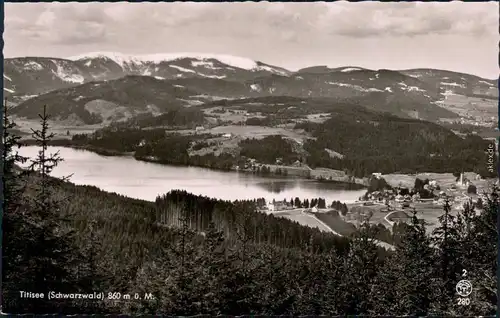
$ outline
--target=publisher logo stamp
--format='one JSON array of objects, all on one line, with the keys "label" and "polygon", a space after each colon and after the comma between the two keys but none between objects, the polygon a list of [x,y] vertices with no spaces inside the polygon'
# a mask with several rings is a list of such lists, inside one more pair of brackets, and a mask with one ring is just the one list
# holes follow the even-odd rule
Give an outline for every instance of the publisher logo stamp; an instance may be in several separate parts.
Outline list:
[{"label": "publisher logo stamp", "polygon": [[467,280],[461,280],[457,283],[456,287],[456,291],[458,295],[462,297],[466,297],[470,295],[472,292],[472,284]]}]

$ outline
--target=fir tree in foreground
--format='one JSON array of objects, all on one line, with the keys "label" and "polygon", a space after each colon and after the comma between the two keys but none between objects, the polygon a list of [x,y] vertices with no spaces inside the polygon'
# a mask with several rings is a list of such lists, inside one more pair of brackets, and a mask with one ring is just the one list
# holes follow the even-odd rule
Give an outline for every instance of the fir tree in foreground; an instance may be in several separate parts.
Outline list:
[{"label": "fir tree in foreground", "polygon": [[[73,243],[74,239],[71,226],[61,217],[63,208],[59,199],[54,193],[55,179],[50,177],[50,172],[62,159],[56,154],[48,154],[48,144],[54,135],[49,133],[48,117],[45,106],[40,117],[41,129],[33,131],[32,136],[37,142],[41,148],[37,157],[32,160],[29,170],[31,175],[19,174],[29,179],[29,185],[21,192],[16,188],[19,181],[15,171],[20,169],[14,165],[24,163],[25,159],[18,156],[13,151],[13,147],[19,145],[18,140],[7,132],[14,126],[8,122],[8,116],[4,111],[4,123],[6,123],[4,131],[4,140],[7,145],[4,149],[4,176],[7,187],[5,192],[8,199],[4,208],[4,243],[7,248],[3,255],[3,263],[8,265],[3,269],[4,285],[4,294],[9,298],[4,300],[4,310],[17,312],[40,313],[63,312],[76,309],[72,305],[68,305],[63,301],[47,301],[48,291],[67,292],[78,290],[78,283],[75,279],[74,265],[78,254]],[[21,299],[18,291],[28,291],[34,293],[44,293],[44,299]],[[12,197],[14,190],[17,196]],[[9,246],[15,246],[12,250]]]},{"label": "fir tree in foreground", "polygon": [[467,267],[468,276],[474,287],[471,296],[471,303],[470,312],[479,313],[487,313],[484,315],[494,315],[497,310],[498,292],[497,284],[498,252],[498,217],[499,203],[498,188],[495,186],[492,192],[488,196],[482,212],[478,215],[473,217],[471,221],[470,237],[467,247],[468,253],[463,255],[468,260],[463,260]]},{"label": "fir tree in foreground", "polygon": [[444,213],[438,218],[439,226],[432,232],[432,243],[436,248],[434,251],[435,266],[434,270],[437,277],[436,287],[439,292],[439,307],[434,309],[441,314],[449,314],[449,309],[452,304],[456,294],[455,286],[458,282],[458,278],[463,268],[462,259],[460,256],[460,249],[461,241],[459,235],[457,224],[457,217],[452,214],[450,203],[447,199],[444,206]]},{"label": "fir tree in foreground", "polygon": [[424,221],[417,218],[417,213],[413,210],[410,226],[406,227],[401,243],[396,249],[395,258],[392,259],[398,261],[393,264],[393,269],[400,278],[393,287],[398,298],[397,305],[394,309],[396,313],[414,316],[428,315],[434,297],[432,269],[432,249],[429,238],[426,234],[426,229]]},{"label": "fir tree in foreground", "polygon": [[3,196],[2,205],[2,303],[4,309],[16,308],[17,304],[14,299],[18,299],[18,284],[23,281],[24,274],[19,270],[27,260],[23,247],[24,243],[30,236],[31,229],[26,226],[26,218],[22,211],[22,201],[20,198],[24,190],[22,179],[25,175],[25,172],[17,167],[23,164],[28,160],[18,154],[17,150],[21,145],[19,141],[20,137],[10,133],[17,125],[9,120],[9,108],[5,99],[3,112],[2,151],[2,192]]}]

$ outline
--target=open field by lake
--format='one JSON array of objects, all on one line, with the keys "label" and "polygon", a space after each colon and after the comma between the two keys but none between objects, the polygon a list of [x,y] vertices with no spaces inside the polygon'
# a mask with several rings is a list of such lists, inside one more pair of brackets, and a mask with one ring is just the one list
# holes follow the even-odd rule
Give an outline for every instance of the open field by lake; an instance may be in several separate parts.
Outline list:
[{"label": "open field by lake", "polygon": [[489,98],[473,97],[455,94],[448,94],[445,99],[440,102],[440,106],[460,115],[461,116],[466,117],[470,116],[476,118],[474,117],[479,117],[493,121],[497,118],[498,114],[498,100],[493,98]]},{"label": "open field by lake", "polygon": [[[386,180],[386,182],[393,187],[396,187],[400,186],[410,188],[414,186],[416,178],[423,180],[427,179],[432,180],[436,180],[437,184],[442,188],[449,188],[456,183],[456,177],[451,173],[420,173],[416,175],[400,174],[393,173],[395,174],[386,174],[381,176]],[[470,172],[465,172],[464,175],[467,178],[477,187],[479,193],[479,189],[487,189],[491,183],[491,180],[475,180],[476,173]]]},{"label": "open field by lake", "polygon": [[[79,134],[88,134],[93,132],[104,127],[105,126],[100,124],[94,125],[67,125],[59,123],[60,122],[49,121],[50,132],[55,134],[55,139],[71,139],[72,135]],[[28,137],[32,134],[32,129],[40,129],[40,121],[36,120],[31,120],[13,117],[13,121],[15,122],[17,126],[16,128],[22,133],[24,138]],[[71,133],[68,135],[68,131]]]},{"label": "open field by lake", "polygon": [[205,131],[214,134],[224,134],[228,133],[245,138],[250,138],[261,139],[267,136],[275,135],[279,135],[287,137],[292,139],[301,141],[302,142],[311,137],[302,130],[292,130],[281,128],[277,128],[258,126],[250,126],[230,125],[228,126],[222,126],[214,127]]},{"label": "open field by lake", "polygon": [[338,234],[342,234],[338,232],[328,224],[323,223],[321,219],[312,214],[304,213],[303,210],[305,209],[294,209],[292,210],[275,212],[271,212],[274,216],[284,217],[305,226],[314,227],[326,232],[332,232]]}]

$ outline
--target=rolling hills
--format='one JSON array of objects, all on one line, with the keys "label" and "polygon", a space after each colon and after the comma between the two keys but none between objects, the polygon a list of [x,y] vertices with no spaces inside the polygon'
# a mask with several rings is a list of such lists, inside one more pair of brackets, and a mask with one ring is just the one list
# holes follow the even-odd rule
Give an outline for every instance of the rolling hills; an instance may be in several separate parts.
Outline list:
[{"label": "rolling hills", "polygon": [[48,111],[54,119],[68,123],[77,124],[81,123],[85,124],[108,123],[127,119],[141,113],[147,113],[160,114],[165,111],[182,107],[182,102],[176,98],[187,98],[195,93],[184,88],[165,84],[162,80],[158,80],[152,77],[140,76],[126,76],[119,79],[109,81],[91,82],[74,87],[52,91],[30,99],[15,108],[14,113],[19,116],[29,118],[36,118],[43,105],[48,105]]}]

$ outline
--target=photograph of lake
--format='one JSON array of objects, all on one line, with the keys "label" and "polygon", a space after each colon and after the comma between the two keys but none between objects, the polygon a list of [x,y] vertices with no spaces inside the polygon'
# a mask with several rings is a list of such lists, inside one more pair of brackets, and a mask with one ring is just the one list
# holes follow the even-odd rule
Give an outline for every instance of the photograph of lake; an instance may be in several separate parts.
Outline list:
[{"label": "photograph of lake", "polygon": [[0,311],[6,315],[96,315],[192,317],[228,316],[348,317],[477,317],[494,316],[498,309],[499,108],[498,67],[498,2],[352,2],[182,2],[46,2],[4,3],[2,141],[2,269]]}]

